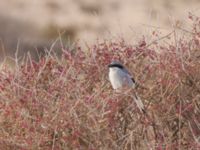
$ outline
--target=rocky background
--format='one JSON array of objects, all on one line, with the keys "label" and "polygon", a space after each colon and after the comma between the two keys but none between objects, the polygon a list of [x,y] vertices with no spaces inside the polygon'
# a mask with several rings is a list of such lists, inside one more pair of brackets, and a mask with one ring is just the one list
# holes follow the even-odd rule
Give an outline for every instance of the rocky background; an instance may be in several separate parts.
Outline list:
[{"label": "rocky background", "polygon": [[[192,13],[197,16],[200,15],[200,2],[197,0],[125,0],[102,0],[100,1],[90,0],[16,0],[0,0],[0,60],[2,61],[5,56],[9,56],[16,57],[23,56],[25,53],[30,52],[33,58],[37,59],[38,55],[36,51],[42,54],[45,49],[50,49],[54,42],[56,42],[54,49],[60,49],[60,47],[68,47],[77,40],[81,45],[86,43],[90,44],[98,39],[110,39],[122,37],[129,42],[133,42],[142,37],[143,34],[147,35],[154,30],[159,29],[165,34],[177,25],[183,28],[188,28],[187,24],[185,21],[188,16],[188,13]],[[16,55],[16,49],[17,51],[17,56]]]}]

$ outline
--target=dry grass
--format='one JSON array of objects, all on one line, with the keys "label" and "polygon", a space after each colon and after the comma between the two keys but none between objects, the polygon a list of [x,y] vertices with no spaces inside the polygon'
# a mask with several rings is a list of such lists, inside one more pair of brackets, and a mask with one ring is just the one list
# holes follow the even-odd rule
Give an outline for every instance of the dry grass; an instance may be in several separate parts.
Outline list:
[{"label": "dry grass", "polygon": [[[87,49],[82,49],[78,46],[73,50],[64,49],[60,60],[54,55],[49,53],[37,63],[30,59],[28,59],[21,64],[16,66],[15,70],[11,71],[5,66],[2,67],[0,74],[0,137],[1,149],[40,149],[44,150],[73,149],[88,149],[92,150],[99,149],[155,149],[159,150],[176,149],[200,149],[200,143],[200,48],[200,19],[191,15],[190,17],[194,22],[194,27],[190,32],[190,36],[184,37],[178,39],[174,31],[166,37],[152,43],[144,40],[135,46],[129,45],[122,40],[118,41],[106,41],[102,43],[97,43]],[[111,87],[107,75],[108,71],[107,66],[112,59],[117,59],[123,62],[129,69],[133,73],[138,84],[137,91],[144,102],[148,115],[144,115],[140,113],[129,94],[116,94]]]}]

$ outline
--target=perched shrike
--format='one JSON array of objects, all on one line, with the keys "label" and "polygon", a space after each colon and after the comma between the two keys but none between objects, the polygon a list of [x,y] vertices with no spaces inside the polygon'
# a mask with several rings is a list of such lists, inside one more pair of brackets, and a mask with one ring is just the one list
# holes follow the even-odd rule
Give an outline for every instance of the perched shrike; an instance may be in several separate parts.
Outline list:
[{"label": "perched shrike", "polygon": [[[135,85],[135,81],[126,68],[120,63],[116,61],[113,61],[112,63],[108,65],[109,69],[109,79],[114,90],[119,90],[123,88],[124,87],[135,88],[136,84]],[[134,99],[137,105],[141,112],[142,111],[144,114],[145,112],[144,106],[141,100],[137,95],[135,91],[133,94],[134,95]]]}]

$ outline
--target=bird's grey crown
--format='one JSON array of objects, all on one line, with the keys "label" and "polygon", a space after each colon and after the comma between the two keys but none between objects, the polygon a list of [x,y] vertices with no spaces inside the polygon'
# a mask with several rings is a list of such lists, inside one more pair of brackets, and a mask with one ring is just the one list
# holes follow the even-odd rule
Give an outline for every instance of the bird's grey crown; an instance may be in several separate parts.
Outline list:
[{"label": "bird's grey crown", "polygon": [[117,61],[112,61],[111,64],[108,65],[109,68],[116,67],[122,69],[125,67],[119,62]]}]

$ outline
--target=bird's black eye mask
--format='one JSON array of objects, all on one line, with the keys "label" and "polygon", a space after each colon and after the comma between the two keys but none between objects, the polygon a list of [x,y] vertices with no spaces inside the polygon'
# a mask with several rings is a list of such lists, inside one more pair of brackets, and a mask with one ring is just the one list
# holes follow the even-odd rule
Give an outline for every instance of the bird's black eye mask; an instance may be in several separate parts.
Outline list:
[{"label": "bird's black eye mask", "polygon": [[122,69],[123,69],[123,66],[119,64],[109,64],[108,67],[111,68],[116,67]]}]

